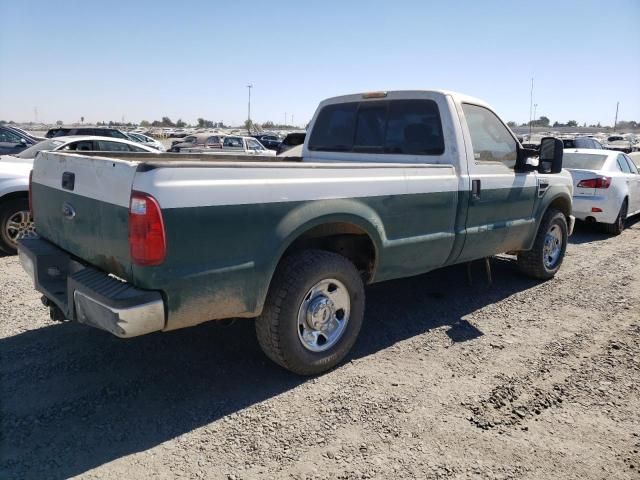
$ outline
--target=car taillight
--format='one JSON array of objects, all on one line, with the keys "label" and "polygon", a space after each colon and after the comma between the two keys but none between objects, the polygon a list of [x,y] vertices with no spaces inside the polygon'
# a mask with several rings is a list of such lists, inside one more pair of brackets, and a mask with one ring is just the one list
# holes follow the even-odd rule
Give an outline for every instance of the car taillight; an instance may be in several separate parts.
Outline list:
[{"label": "car taillight", "polygon": [[166,241],[165,232],[161,210],[157,201],[151,196],[145,193],[137,192],[132,192],[130,203],[129,218],[129,242],[131,258],[134,263],[145,266],[152,266],[162,264],[166,255]]},{"label": "car taillight", "polygon": [[577,184],[577,187],[582,188],[594,188],[598,189],[600,188],[605,189],[610,187],[611,181],[611,177],[601,176],[599,177],[582,180]]},{"label": "car taillight", "polygon": [[33,215],[32,200],[32,181],[33,171],[31,170],[29,174],[29,178],[28,195],[28,200],[29,210]]}]

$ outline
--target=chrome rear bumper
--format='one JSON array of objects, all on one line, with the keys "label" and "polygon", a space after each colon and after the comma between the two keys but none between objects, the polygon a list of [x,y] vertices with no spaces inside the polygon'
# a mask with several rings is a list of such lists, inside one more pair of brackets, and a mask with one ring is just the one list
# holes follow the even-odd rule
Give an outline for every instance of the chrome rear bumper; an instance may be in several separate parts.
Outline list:
[{"label": "chrome rear bumper", "polygon": [[121,338],[128,338],[165,329],[165,311],[163,299],[159,292],[139,289],[126,282],[122,281],[73,259],[70,255],[44,239],[39,238],[21,239],[18,246],[19,257],[24,269],[33,279],[35,288],[45,296],[52,308],[57,308],[65,319],[77,321],[109,332]]}]

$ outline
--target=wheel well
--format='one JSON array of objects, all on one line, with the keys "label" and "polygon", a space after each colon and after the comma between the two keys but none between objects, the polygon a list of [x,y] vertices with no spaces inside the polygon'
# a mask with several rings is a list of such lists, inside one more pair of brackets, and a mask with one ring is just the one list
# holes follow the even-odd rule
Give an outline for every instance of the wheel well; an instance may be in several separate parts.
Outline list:
[{"label": "wheel well", "polygon": [[0,205],[1,205],[6,202],[9,201],[20,198],[28,199],[28,191],[16,191],[7,194],[1,197],[0,198]]},{"label": "wheel well", "polygon": [[552,201],[548,207],[549,209],[553,208],[558,210],[562,212],[568,219],[571,214],[572,209],[570,200],[564,197],[558,197]]},{"label": "wheel well", "polygon": [[376,248],[374,242],[366,231],[360,227],[353,224],[342,222],[323,224],[312,228],[298,237],[285,251],[283,257],[292,253],[308,249],[319,249],[339,254],[350,260],[360,272],[365,282],[369,281],[373,276],[376,264]]}]

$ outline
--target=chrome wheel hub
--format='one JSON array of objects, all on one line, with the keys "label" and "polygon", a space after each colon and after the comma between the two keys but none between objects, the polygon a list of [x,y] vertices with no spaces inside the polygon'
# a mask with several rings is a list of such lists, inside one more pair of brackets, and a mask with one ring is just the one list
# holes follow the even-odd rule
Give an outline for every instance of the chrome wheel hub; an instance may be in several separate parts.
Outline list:
[{"label": "chrome wheel hub", "polygon": [[543,258],[545,266],[550,269],[555,267],[560,257],[563,245],[562,229],[557,225],[552,225],[545,236],[543,252]]},{"label": "chrome wheel hub", "polygon": [[350,298],[349,293],[343,283],[334,279],[326,279],[315,284],[306,294],[298,312],[298,337],[305,348],[313,352],[320,352],[328,350],[338,342],[344,333],[349,319],[350,309]]},{"label": "chrome wheel hub", "polygon": [[17,245],[18,239],[27,237],[31,237],[35,235],[35,226],[30,211],[20,211],[15,213],[10,217],[5,225],[5,236],[13,245]]}]

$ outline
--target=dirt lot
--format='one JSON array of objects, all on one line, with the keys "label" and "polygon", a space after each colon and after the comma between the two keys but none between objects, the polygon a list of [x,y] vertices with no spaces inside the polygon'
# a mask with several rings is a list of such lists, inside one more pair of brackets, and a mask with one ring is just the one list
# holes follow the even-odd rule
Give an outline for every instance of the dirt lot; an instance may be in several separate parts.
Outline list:
[{"label": "dirt lot", "polygon": [[0,328],[2,436],[0,478],[176,478],[511,478],[640,479],[640,226],[638,222],[618,238],[610,238],[582,226],[573,237],[562,270],[555,280],[540,284],[519,276],[512,261],[493,258],[494,286],[486,287],[480,265],[474,265],[475,286],[468,286],[464,265],[413,278],[369,287],[365,327],[352,355],[344,365],[318,379],[297,378],[269,363],[258,349],[251,321],[240,321],[227,329],[209,323],[192,329],[123,341],[83,325],[52,323],[15,257],[0,258]]}]

